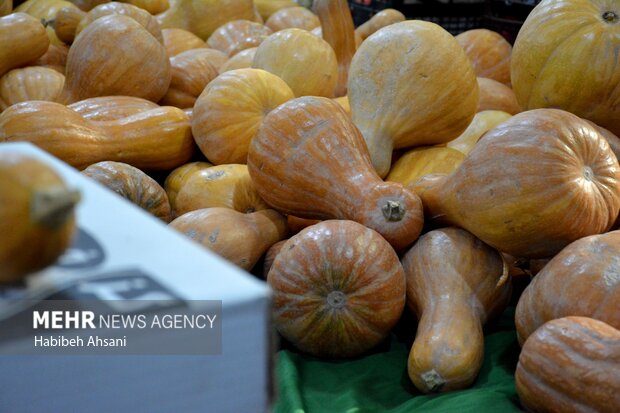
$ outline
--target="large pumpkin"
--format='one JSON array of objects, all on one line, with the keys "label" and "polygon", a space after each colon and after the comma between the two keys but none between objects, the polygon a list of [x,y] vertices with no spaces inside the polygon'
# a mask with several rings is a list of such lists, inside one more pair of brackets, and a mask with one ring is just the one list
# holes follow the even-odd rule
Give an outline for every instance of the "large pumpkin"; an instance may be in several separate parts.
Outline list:
[{"label": "large pumpkin", "polygon": [[232,57],[239,52],[248,48],[257,47],[265,39],[273,33],[271,29],[261,24],[246,20],[236,20],[225,24],[219,27],[209,38],[207,42],[208,46],[221,51]]},{"label": "large pumpkin", "polygon": [[620,62],[618,51],[620,47],[620,2],[603,0],[543,0],[529,15],[519,33],[513,49],[511,73],[513,89],[522,108],[527,109],[550,107],[563,109],[590,120],[610,130],[616,134],[620,134]]}]

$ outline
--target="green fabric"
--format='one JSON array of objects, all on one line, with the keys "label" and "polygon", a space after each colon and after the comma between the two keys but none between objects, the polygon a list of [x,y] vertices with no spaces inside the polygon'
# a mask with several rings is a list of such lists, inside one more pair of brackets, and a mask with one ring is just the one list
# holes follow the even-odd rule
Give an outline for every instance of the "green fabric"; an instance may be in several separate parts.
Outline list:
[{"label": "green fabric", "polygon": [[277,395],[274,413],[401,413],[418,411],[429,412],[455,412],[464,413],[505,412],[521,411],[514,387],[514,373],[518,359],[519,351],[514,324],[514,307],[509,307],[492,327],[485,330],[485,359],[477,380],[471,388],[437,395],[424,395],[415,389],[408,379],[406,368],[409,349],[412,337],[404,338],[397,331],[382,348],[362,358],[345,361],[322,361],[288,348],[278,351],[276,370],[277,384]]}]

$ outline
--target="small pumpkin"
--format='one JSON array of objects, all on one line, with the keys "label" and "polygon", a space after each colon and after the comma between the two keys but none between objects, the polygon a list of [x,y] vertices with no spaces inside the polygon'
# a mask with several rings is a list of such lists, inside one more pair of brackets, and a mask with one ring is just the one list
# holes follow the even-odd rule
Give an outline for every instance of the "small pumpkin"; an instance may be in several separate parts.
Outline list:
[{"label": "small pumpkin", "polygon": [[304,7],[298,6],[285,8],[279,10],[274,13],[266,20],[265,25],[275,32],[286,29],[295,28],[309,31],[321,25],[319,18],[311,11]]},{"label": "small pumpkin", "polygon": [[421,202],[417,196],[404,189],[401,184],[382,181],[372,167],[363,138],[351,121],[350,117],[339,104],[330,99],[317,97],[303,97],[288,101],[272,111],[265,117],[256,137],[252,140],[248,154],[248,168],[259,195],[270,205],[281,212],[303,218],[324,219],[347,219],[356,221],[380,233],[398,250],[405,248],[419,237],[423,222]]},{"label": "small pumpkin", "polygon": [[402,261],[407,281],[407,304],[419,320],[416,336],[408,358],[408,374],[415,386],[424,393],[449,391],[468,387],[473,383],[482,365],[484,350],[483,323],[502,312],[510,299],[511,285],[507,266],[500,253],[487,245],[468,232],[458,228],[450,227],[425,233],[404,256]]},{"label": "small pumpkin", "polygon": [[167,194],[174,215],[176,216],[175,208],[176,204],[176,197],[180,189],[184,186],[188,179],[194,172],[203,170],[213,166],[213,165],[207,162],[202,162],[198,161],[185,164],[173,170],[166,178],[164,184],[164,188]]},{"label": "small pumpkin", "polygon": [[490,110],[486,110],[476,113],[471,123],[463,133],[455,139],[447,143],[446,146],[457,150],[466,155],[468,155],[480,139],[485,133],[511,118],[510,114],[502,111]]},{"label": "small pumpkin", "polygon": [[460,33],[455,37],[457,41],[461,46],[472,63],[475,72],[478,77],[489,78],[508,86],[511,84],[510,70],[512,47],[508,41],[503,36],[496,32],[486,29],[473,29]]},{"label": "small pumpkin", "polygon": [[46,53],[33,62],[31,65],[36,66],[41,66],[50,68],[64,75],[65,71],[66,61],[69,49],[67,46],[63,45],[61,46],[50,44]]},{"label": "small pumpkin", "polygon": [[364,40],[379,30],[389,25],[402,22],[406,20],[406,18],[400,11],[389,8],[381,11],[376,14],[371,18],[356,29],[356,33]]},{"label": "small pumpkin", "polygon": [[148,100],[140,98],[127,96],[106,96],[87,99],[66,106],[70,109],[78,113],[85,119],[93,121],[113,121],[121,119],[154,109],[160,108],[157,104]]},{"label": "small pumpkin", "polygon": [[401,316],[405,302],[405,275],[394,250],[378,233],[355,222],[330,220],[309,227],[285,242],[274,261],[266,279],[273,292],[273,321],[276,328],[285,338],[302,351],[319,357],[332,358],[354,357],[371,349],[384,340]]},{"label": "small pumpkin", "polygon": [[160,42],[164,42],[161,28],[158,22],[153,16],[143,9],[130,4],[117,2],[110,2],[99,5],[88,12],[76,27],[75,36],[78,36],[82,31],[96,20],[105,16],[114,15],[123,15],[131,18],[141,25],[154,37]]},{"label": "small pumpkin", "polygon": [[441,221],[463,227],[490,245],[517,258],[546,258],[554,255],[567,245],[580,238],[609,230],[620,210],[620,167],[607,142],[594,127],[573,114],[555,109],[538,109],[517,114],[485,134],[461,164],[452,174],[436,182],[421,193],[423,204],[431,217],[439,217]]},{"label": "small pumpkin", "polygon": [[169,57],[172,57],[180,53],[197,48],[207,48],[206,42],[194,34],[186,30],[175,28],[164,28],[162,32],[163,43]]},{"label": "small pumpkin", "polygon": [[27,64],[34,61],[46,53],[50,42],[44,27],[39,20],[24,13],[20,13],[16,12],[0,18],[0,42],[3,46],[0,50],[0,77],[10,70]]},{"label": "small pumpkin", "polygon": [[571,315],[596,318],[607,323],[615,328],[620,328],[620,313],[617,308],[620,297],[620,231],[614,231],[604,234],[585,237],[570,244],[548,262],[528,286],[520,297],[515,314],[515,321],[517,329],[517,336],[521,345],[538,328],[549,320]]},{"label": "small pumpkin", "polygon": [[71,44],[75,39],[77,27],[79,26],[81,20],[86,17],[87,13],[76,7],[62,7],[57,13],[54,19],[51,23],[54,29],[54,31],[58,39],[67,44]]},{"label": "small pumpkin", "polygon": [[465,130],[475,115],[478,102],[478,87],[473,69],[467,57],[452,35],[436,24],[422,21],[406,21],[383,28],[364,41],[353,58],[349,73],[348,94],[353,122],[360,130],[367,144],[373,164],[379,175],[384,178],[390,170],[393,149],[444,143],[454,139]]},{"label": "small pumpkin", "polygon": [[506,112],[513,115],[521,112],[521,109],[512,89],[501,83],[494,80],[481,77],[478,77],[477,80],[479,88],[479,100],[477,112],[488,110],[497,110]]},{"label": "small pumpkin", "polygon": [[210,62],[209,55],[201,52],[208,49],[197,49],[184,52],[170,58],[171,74],[171,78],[170,87],[160,102],[163,105],[175,106],[181,108],[192,108],[198,97],[209,83],[218,76],[218,71]]},{"label": "small pumpkin", "polygon": [[403,155],[395,162],[386,178],[386,181],[397,182],[406,186],[411,183],[416,181],[422,176],[433,173],[449,173],[455,170],[461,163],[466,156],[457,150],[447,147],[421,147],[410,150]]},{"label": "small pumpkin", "polygon": [[[59,11],[65,8],[78,8],[72,3],[65,0],[27,0],[15,8],[14,12],[26,13],[32,16],[42,23],[54,21]],[[45,30],[50,42],[57,45],[63,45],[62,41],[56,36],[53,25],[49,24]]]},{"label": "small pumpkin", "polygon": [[52,69],[43,67],[32,66],[19,69],[13,69],[0,78],[0,111],[4,111],[7,107],[17,103],[33,100],[56,101],[59,97],[64,85],[65,76]]},{"label": "small pumpkin", "polygon": [[516,391],[523,406],[529,412],[588,412],[615,413],[620,405],[620,380],[618,373],[620,366],[620,331],[603,322],[585,317],[564,317],[547,322],[528,338],[520,354],[515,376]]},{"label": "small pumpkin", "polygon": [[257,50],[252,67],[265,70],[278,76],[286,82],[297,97],[304,96],[318,96],[333,97],[338,78],[338,65],[335,53],[331,46],[323,40],[302,29],[286,29],[273,34],[261,43]]},{"label": "small pumpkin", "polygon": [[246,214],[227,208],[208,208],[189,212],[179,217],[170,223],[170,227],[180,232],[234,264],[248,271],[252,269],[268,248],[285,237],[286,233],[286,222],[283,216],[273,210],[268,209]]},{"label": "small pumpkin", "polygon": [[[131,17],[113,14],[98,19],[87,26],[77,38],[70,49],[67,59],[65,88],[61,99],[66,104],[97,96],[121,95],[140,97],[157,102],[164,96],[170,83],[170,64],[164,48],[160,42]],[[123,43],[123,47],[115,46]]]},{"label": "small pumpkin", "polygon": [[240,69],[251,68],[253,63],[254,58],[258,47],[248,48],[237,53],[226,62],[220,69],[220,73],[222,73],[233,70]]},{"label": "small pumpkin", "polygon": [[273,33],[270,28],[261,24],[246,20],[236,20],[225,24],[220,27],[208,38],[207,45],[211,48],[219,50],[231,57],[244,50],[249,48],[256,47],[265,39]]},{"label": "small pumpkin", "polygon": [[233,209],[243,213],[249,213],[270,208],[258,194],[248,172],[247,166],[238,164],[225,164],[195,171],[188,175],[183,185],[178,190],[174,205],[175,215],[181,215],[194,210],[216,207],[224,207]]},{"label": "small pumpkin", "polygon": [[207,159],[215,164],[246,163],[248,148],[265,116],[272,110],[281,104],[294,98],[293,93],[286,83],[277,76],[260,69],[240,69],[227,72],[221,75],[206,87],[195,103],[192,121],[192,129],[195,141]]},{"label": "small pumpkin", "polygon": [[166,222],[171,221],[171,210],[167,195],[163,188],[153,179],[139,169],[127,164],[120,162],[103,161],[92,165],[83,170],[81,173],[96,181],[144,210],[154,216]]},{"label": "small pumpkin", "polygon": [[5,151],[0,154],[0,229],[3,234],[0,244],[0,284],[17,283],[28,274],[42,269],[54,263],[70,244],[76,228],[74,209],[80,197],[79,192],[69,189],[59,174],[47,164],[37,159],[22,154]]}]

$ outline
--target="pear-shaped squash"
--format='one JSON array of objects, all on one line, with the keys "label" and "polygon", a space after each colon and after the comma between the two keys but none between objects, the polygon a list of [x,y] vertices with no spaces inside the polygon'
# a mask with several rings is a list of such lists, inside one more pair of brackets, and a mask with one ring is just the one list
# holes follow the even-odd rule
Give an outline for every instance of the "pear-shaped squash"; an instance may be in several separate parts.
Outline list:
[{"label": "pear-shaped squash", "polygon": [[296,6],[294,7],[284,8],[279,10],[274,13],[266,20],[265,25],[275,32],[286,29],[295,28],[309,31],[321,25],[319,17],[305,7]]},{"label": "pear-shaped squash", "polygon": [[219,27],[208,39],[207,44],[210,48],[216,49],[221,51],[232,57],[241,51],[249,48],[256,47],[265,39],[273,33],[270,28],[261,24],[246,20],[236,20],[225,24]]},{"label": "pear-shaped squash", "polygon": [[490,245],[517,258],[544,258],[553,256],[570,243],[581,238],[609,230],[620,210],[620,167],[607,142],[594,127],[575,115],[556,109],[539,109],[518,114],[485,134],[455,172],[435,183],[421,193],[422,200],[431,217],[463,227]]},{"label": "pear-shaped squash", "polygon": [[462,46],[472,63],[477,76],[492,79],[505,85],[510,87],[510,68],[512,48],[510,44],[503,36],[496,32],[486,29],[473,29],[460,33],[455,37],[458,43]]},{"label": "pear-shaped squash", "polygon": [[207,48],[206,42],[191,32],[182,29],[174,28],[167,28],[162,30],[163,43],[166,49],[168,56],[171,57],[188,50],[199,48]]},{"label": "pear-shaped squash", "polygon": [[477,112],[488,110],[497,110],[506,112],[514,115],[521,112],[521,110],[513,91],[507,86],[492,79],[478,77],[477,80],[479,88],[479,100]]},{"label": "pear-shaped squash", "polygon": [[32,66],[19,69],[13,69],[0,78],[0,111],[4,110],[9,106],[18,103],[32,100],[55,101],[58,99],[63,88],[65,76],[52,69],[43,67]]},{"label": "pear-shaped squash", "polygon": [[163,105],[175,106],[183,109],[194,107],[196,100],[210,82],[218,76],[218,71],[210,62],[210,56],[200,51],[208,49],[197,49],[184,52],[170,58],[171,72],[171,79],[170,86],[160,103]]},{"label": "pear-shaped squash", "polygon": [[0,43],[2,46],[0,49],[0,77],[12,69],[22,66],[34,61],[43,55],[47,50],[50,43],[44,27],[39,20],[24,13],[16,13],[18,12],[0,18]]},{"label": "pear-shaped squash", "polygon": [[275,327],[285,338],[301,350],[316,356],[328,358],[354,357],[371,349],[385,339],[402,314],[405,302],[405,277],[397,255],[391,247],[378,233],[355,222],[330,220],[308,227],[287,241],[275,258],[267,280],[273,292],[273,319]]},{"label": "pear-shaped squash", "polygon": [[349,73],[348,95],[353,121],[360,130],[368,146],[373,165],[381,177],[385,177],[389,171],[393,149],[444,143],[454,139],[465,130],[475,115],[478,102],[478,88],[474,71],[465,53],[450,33],[434,23],[419,21],[408,21],[391,25],[380,30],[364,41],[354,56]]},{"label": "pear-shaped squash", "polygon": [[406,20],[406,18],[400,11],[389,8],[383,10],[376,14],[366,22],[359,26],[356,30],[360,37],[364,40],[382,28],[393,24],[402,22]]},{"label": "pear-shaped squash", "polygon": [[272,111],[265,117],[256,137],[251,142],[248,157],[248,168],[260,196],[270,205],[281,212],[304,218],[354,220],[380,233],[398,250],[408,247],[419,236],[423,222],[421,202],[417,196],[404,189],[401,184],[382,181],[372,167],[362,136],[352,123],[350,117],[339,104],[330,99],[315,97],[304,97],[288,101]]}]

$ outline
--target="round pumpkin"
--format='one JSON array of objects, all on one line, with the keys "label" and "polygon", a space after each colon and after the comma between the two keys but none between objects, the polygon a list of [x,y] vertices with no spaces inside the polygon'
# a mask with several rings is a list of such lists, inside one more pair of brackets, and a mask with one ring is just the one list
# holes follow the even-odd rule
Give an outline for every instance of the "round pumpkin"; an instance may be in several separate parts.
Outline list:
[{"label": "round pumpkin", "polygon": [[12,70],[0,78],[0,112],[6,109],[7,107],[17,103],[32,100],[54,101],[58,100],[63,88],[65,76],[52,69],[43,67],[32,66],[24,68]]},{"label": "round pumpkin", "polygon": [[296,6],[297,7],[282,8],[271,15],[265,22],[265,26],[269,27],[274,32],[291,28],[296,28],[309,31],[321,25],[319,18],[309,10],[304,7]]},{"label": "round pumpkin", "polygon": [[199,48],[207,48],[205,41],[189,31],[177,28],[167,28],[162,30],[163,43],[169,57],[172,57],[188,50]]},{"label": "round pumpkin", "polygon": [[130,4],[115,2],[110,2],[99,5],[88,12],[80,21],[76,28],[75,35],[76,37],[89,25],[94,21],[102,17],[110,15],[123,15],[132,18],[141,25],[159,41],[163,43],[163,37],[160,25],[154,17],[146,11],[140,8]]},{"label": "round pumpkin", "polygon": [[592,0],[543,0],[531,12],[520,30],[514,45],[511,68],[512,85],[520,106],[526,110],[538,108],[560,108],[594,122],[618,135],[620,131],[620,61],[617,51],[620,47],[620,2]]},{"label": "round pumpkin", "polygon": [[510,70],[512,47],[503,36],[496,32],[486,29],[472,29],[459,34],[455,37],[458,43],[462,46],[471,62],[478,77],[490,78],[507,86],[511,85]]},{"label": "round pumpkin", "polygon": [[186,182],[189,177],[196,171],[203,170],[212,166],[210,163],[197,161],[198,162],[191,162],[183,165],[173,170],[166,178],[164,183],[164,187],[170,203],[173,215],[176,216],[175,205],[176,207],[176,197],[179,191]]},{"label": "round pumpkin", "polygon": [[252,66],[257,49],[257,47],[253,47],[241,51],[237,53],[226,62],[220,69],[220,73],[238,69],[251,68]]},{"label": "round pumpkin", "polygon": [[257,47],[265,39],[273,33],[270,28],[261,24],[246,20],[236,20],[225,24],[217,29],[209,38],[207,43],[210,48],[216,49],[221,51],[232,57],[241,51],[248,48]]},{"label": "round pumpkin", "polygon": [[509,87],[492,79],[478,77],[477,80],[479,88],[479,100],[477,112],[488,110],[496,110],[506,112],[514,115],[521,112],[521,109],[514,93]]},{"label": "round pumpkin", "polygon": [[376,232],[352,221],[332,221],[322,222],[307,228],[288,240],[282,247],[268,274],[267,280],[273,292],[273,321],[277,329],[284,337],[301,350],[316,356],[328,358],[354,357],[368,351],[384,340],[401,315],[405,302],[405,276],[397,255],[388,243]]}]

